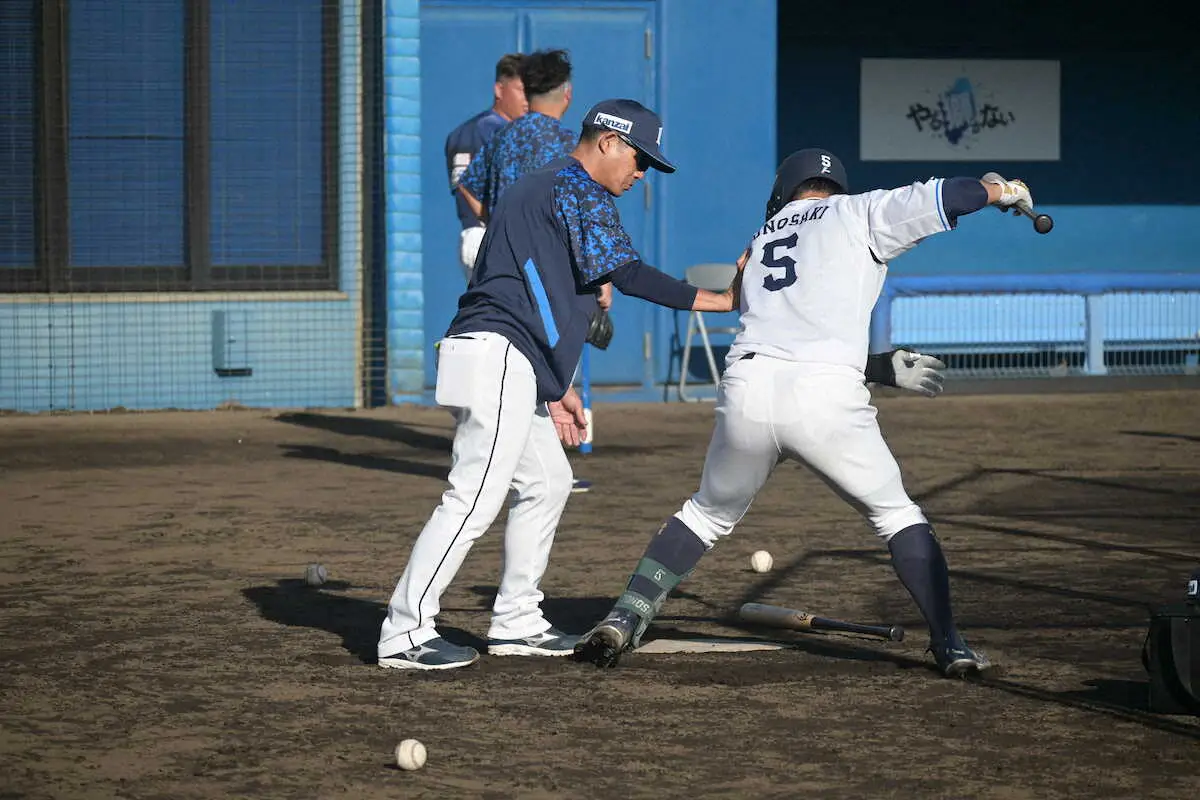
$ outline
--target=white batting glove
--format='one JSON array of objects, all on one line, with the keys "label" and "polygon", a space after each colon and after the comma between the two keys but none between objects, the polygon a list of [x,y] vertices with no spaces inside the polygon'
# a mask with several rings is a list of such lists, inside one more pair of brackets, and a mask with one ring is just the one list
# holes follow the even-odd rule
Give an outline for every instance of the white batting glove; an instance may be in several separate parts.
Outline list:
[{"label": "white batting glove", "polygon": [[943,391],[945,363],[935,357],[902,349],[898,349],[891,354],[891,364],[895,374],[895,385],[900,388],[919,393],[928,397],[935,397]]},{"label": "white batting glove", "polygon": [[486,229],[484,224],[463,229],[460,235],[460,261],[463,268],[469,273],[473,269]]},{"label": "white batting glove", "polygon": [[1011,209],[1014,214],[1020,214],[1019,208],[1024,208],[1027,212],[1032,212],[1033,204],[1031,193],[1027,186],[1021,180],[1007,180],[996,173],[990,172],[981,177],[982,182],[995,184],[1001,187],[1001,196],[996,205],[1005,210]]}]

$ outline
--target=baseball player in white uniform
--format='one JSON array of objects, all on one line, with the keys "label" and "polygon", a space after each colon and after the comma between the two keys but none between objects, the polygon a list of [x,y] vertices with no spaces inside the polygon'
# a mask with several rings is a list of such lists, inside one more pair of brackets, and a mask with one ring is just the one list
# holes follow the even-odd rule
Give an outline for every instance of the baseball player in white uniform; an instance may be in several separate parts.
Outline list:
[{"label": "baseball player in white uniform", "polygon": [[698,491],[658,530],[611,612],[575,647],[575,659],[612,667],[623,650],[634,648],[672,589],[693,570],[702,555],[733,530],[780,461],[796,459],[821,476],[864,517],[889,548],[896,573],[914,599],[930,629],[930,649],[938,669],[950,678],[989,668],[988,658],[967,646],[953,619],[946,561],[929,522],[905,491],[898,466],[881,434],[867,383],[883,383],[934,396],[941,392],[943,364],[935,358],[902,350],[868,356],[869,317],[882,288],[889,262],[929,236],[953,229],[959,216],[990,206],[1033,208],[1029,189],[1019,181],[986,182],[973,178],[935,178],[894,189],[848,195],[845,170],[834,154],[817,148],[795,152],[780,165],[763,225],[752,237],[742,283],[741,328],[729,352],[718,395],[715,425]]}]

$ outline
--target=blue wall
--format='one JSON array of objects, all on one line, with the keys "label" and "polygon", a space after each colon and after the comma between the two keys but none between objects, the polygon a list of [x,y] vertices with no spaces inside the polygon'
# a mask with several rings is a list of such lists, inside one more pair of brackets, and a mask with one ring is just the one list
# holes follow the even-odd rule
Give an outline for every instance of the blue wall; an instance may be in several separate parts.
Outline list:
[{"label": "blue wall", "polygon": [[[362,262],[360,108],[360,14],[358,0],[341,0],[338,146],[339,150],[338,290],[326,292],[123,294],[0,294],[0,409],[19,411],[176,408],[203,409],[226,403],[268,407],[355,406],[359,394],[360,314],[359,304]],[[252,375],[219,376],[216,370],[214,312],[222,312],[231,323],[226,369],[250,368]],[[278,249],[277,230],[266,230],[262,237],[266,247]],[[308,248],[301,237],[292,241],[294,247]],[[283,82],[284,95],[293,83]]]},{"label": "blue wall", "polygon": [[[458,226],[447,189],[442,144],[451,127],[489,105],[495,60],[506,51],[559,45],[572,50],[575,101],[564,122],[575,127],[589,104],[612,95],[641,97],[664,118],[663,149],[680,167],[673,175],[651,174],[649,198],[640,186],[617,202],[624,222],[645,260],[680,278],[690,263],[733,260],[744,246],[758,219],[775,168],[775,0],[617,0],[613,2],[425,0],[422,4],[422,152],[424,203],[425,354],[448,324],[463,286],[457,259]],[[646,384],[667,379],[676,328],[686,324],[686,315],[618,295],[614,308],[616,335],[609,351],[592,353],[593,379],[605,383]],[[644,32],[648,27],[652,37],[652,58],[643,70]],[[433,362],[426,361],[426,384],[434,379]],[[650,362],[643,357],[647,333],[651,337]]]},{"label": "blue wall", "polygon": [[[421,14],[422,72],[422,167],[423,295],[427,350],[447,328],[464,287],[458,255],[460,227],[449,190],[443,147],[447,132],[490,105],[495,62],[503,53],[548,48],[567,48],[573,68],[573,103],[563,118],[563,125],[577,131],[589,106],[609,97],[628,97],[656,107],[655,80],[661,47],[646,48],[646,35],[656,36],[656,4],[647,0],[609,0],[603,4],[571,2],[464,2],[460,0],[423,0]],[[645,369],[640,342],[650,314],[643,302],[615,302],[611,313],[618,337],[607,351],[593,351],[590,372],[594,380],[640,383]],[[652,224],[657,186],[664,177],[653,173],[643,183],[615,201],[626,231],[647,260],[657,262],[656,228]],[[435,379],[434,359],[425,359],[425,380],[431,387]],[[671,136],[669,127],[664,133],[664,146]]]},{"label": "blue wall", "polygon": [[[661,183],[661,268],[680,278],[691,263],[735,261],[759,223],[776,168],[776,0],[751,0],[696,3],[689,0],[662,0],[661,35],[664,42],[664,68],[659,72],[665,125],[672,134],[670,154],[680,169]],[[687,324],[687,313],[655,308],[653,377],[658,382],[678,380],[678,349]],[[736,314],[707,316],[709,326],[736,324]]]},{"label": "blue wall", "polygon": [[[1056,228],[1046,237],[1035,235],[1028,224],[988,211],[964,219],[958,232],[935,237],[891,264],[896,274],[1112,271],[1197,271],[1200,218],[1193,187],[1200,178],[1200,161],[1194,151],[1200,139],[1200,56],[1183,38],[1185,25],[1166,11],[1104,16],[1094,9],[1083,18],[1061,7],[1043,4],[1032,19],[1027,8],[987,4],[960,5],[948,16],[939,8],[866,0],[810,14],[805,4],[781,4],[778,82],[779,158],[800,147],[818,145],[830,148],[842,157],[855,190],[892,187],[934,175],[977,175],[990,169],[1028,181],[1038,207],[1056,218]],[[863,162],[859,160],[859,63],[864,58],[1031,58],[1061,61],[1061,160],[1057,162]]]}]

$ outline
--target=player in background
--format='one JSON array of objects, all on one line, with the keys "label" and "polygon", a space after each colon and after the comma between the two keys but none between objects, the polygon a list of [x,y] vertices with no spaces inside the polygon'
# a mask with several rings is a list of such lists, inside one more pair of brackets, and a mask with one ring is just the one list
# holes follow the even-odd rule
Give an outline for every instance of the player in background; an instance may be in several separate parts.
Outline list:
[{"label": "player in background", "polygon": [[907,496],[897,464],[879,430],[867,382],[885,383],[936,396],[941,390],[941,361],[902,350],[868,356],[870,318],[890,262],[929,236],[955,228],[958,218],[988,206],[1033,208],[1029,190],[1021,181],[990,182],[968,177],[936,178],[894,189],[850,194],[843,164],[828,150],[810,149],[795,152],[782,162],[767,206],[765,225],[754,234],[742,277],[741,328],[728,353],[718,395],[715,424],[698,491],[659,528],[608,616],[579,640],[575,658],[602,666],[614,666],[623,650],[634,648],[670,593],[719,539],[730,534],[780,461],[793,458],[822,477],[865,518],[889,548],[892,565],[930,628],[930,648],[939,671],[950,678],[988,669],[988,658],[968,646],[954,624],[947,565],[941,547],[922,510]]},{"label": "player in background", "polygon": [[679,310],[728,311],[736,306],[736,284],[722,294],[699,290],[642,262],[620,220],[613,198],[629,190],[652,167],[668,173],[675,169],[659,149],[662,128],[659,116],[632,100],[609,100],[596,105],[585,118],[582,133],[571,155],[517,180],[494,207],[469,288],[460,299],[458,312],[438,348],[436,401],[455,410],[456,424],[448,489],[414,544],[409,561],[391,597],[378,644],[379,665],[387,668],[437,670],[469,666],[480,657],[475,649],[448,643],[434,628],[441,597],[474,543],[492,524],[513,488],[515,492],[505,528],[503,567],[487,638],[489,655],[569,656],[578,638],[554,629],[542,614],[539,583],[546,568],[556,528],[570,493],[572,472],[562,445],[577,445],[586,424],[580,399],[570,384],[595,308],[597,287],[609,281],[626,294]]},{"label": "player in background", "polygon": [[520,69],[524,56],[518,53],[503,55],[496,64],[493,91],[494,100],[491,108],[475,115],[458,126],[446,137],[445,152],[451,192],[454,196],[457,214],[462,226],[459,251],[464,276],[468,281],[484,231],[483,225],[464,196],[458,192],[459,182],[474,157],[497,130],[526,113],[528,105],[520,75]]},{"label": "player in background", "polygon": [[481,221],[486,223],[503,193],[522,176],[558,158],[569,156],[578,141],[578,134],[560,122],[572,102],[572,69],[567,50],[539,50],[525,56],[520,66],[520,75],[528,105],[528,112],[497,131],[467,168],[458,187],[459,193]]}]

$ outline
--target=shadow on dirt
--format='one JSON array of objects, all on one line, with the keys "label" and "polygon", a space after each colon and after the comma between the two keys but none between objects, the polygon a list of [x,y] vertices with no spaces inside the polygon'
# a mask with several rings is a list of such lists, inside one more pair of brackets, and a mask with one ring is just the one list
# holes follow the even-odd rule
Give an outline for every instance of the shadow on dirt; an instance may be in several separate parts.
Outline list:
[{"label": "shadow on dirt", "polygon": [[452,437],[443,434],[423,432],[398,421],[330,414],[321,414],[305,412],[292,412],[276,415],[275,420],[288,424],[347,436],[366,437],[398,443],[417,449],[451,453]]},{"label": "shadow on dirt", "polygon": [[285,458],[292,458],[321,461],[366,469],[379,470],[446,481],[449,472],[448,464],[435,464],[390,456],[365,453],[353,453],[341,451],[334,448],[310,445],[280,444]]}]

